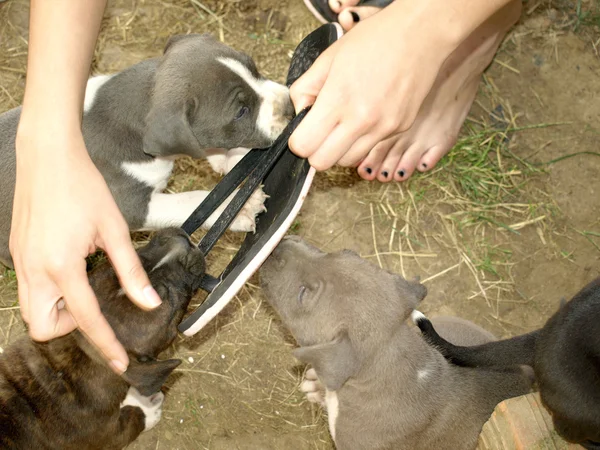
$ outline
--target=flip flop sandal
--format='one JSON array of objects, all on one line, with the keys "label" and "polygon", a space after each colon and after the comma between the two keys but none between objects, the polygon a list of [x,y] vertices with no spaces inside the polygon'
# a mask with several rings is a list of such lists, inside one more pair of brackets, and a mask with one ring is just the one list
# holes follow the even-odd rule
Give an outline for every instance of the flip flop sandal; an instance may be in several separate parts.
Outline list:
[{"label": "flip flop sandal", "polygon": [[[314,176],[315,172],[306,159],[295,156],[288,147],[288,139],[308,111],[308,107],[294,118],[269,149],[253,149],[223,178],[185,222],[181,227],[190,235],[241,185],[239,191],[197,246],[206,256],[237,215],[254,191],[262,184],[264,193],[269,196],[265,202],[266,211],[256,218],[256,232],[248,234],[237,253],[222,273],[215,277],[208,274],[202,279],[201,288],[209,293],[203,303],[180,323],[179,330],[187,336],[191,336],[198,332],[226,306],[262,264],[284,236],[296,217],[306,197]],[[340,24],[326,24],[306,36],[296,49],[292,58],[286,82],[288,87],[310,67],[319,55],[343,34]]]},{"label": "flip flop sandal", "polygon": [[[323,24],[338,22],[338,14],[336,13],[330,8],[328,0],[304,0],[305,5],[314,16]],[[366,6],[372,6],[382,8],[386,7],[394,1],[392,0],[361,0],[355,7]]]}]

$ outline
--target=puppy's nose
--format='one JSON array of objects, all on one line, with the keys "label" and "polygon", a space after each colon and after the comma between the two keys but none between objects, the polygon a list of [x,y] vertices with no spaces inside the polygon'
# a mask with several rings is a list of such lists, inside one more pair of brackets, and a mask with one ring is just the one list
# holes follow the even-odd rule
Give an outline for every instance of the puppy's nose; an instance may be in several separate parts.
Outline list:
[{"label": "puppy's nose", "polygon": [[285,102],[283,115],[284,117],[287,121],[291,121],[293,118],[295,113],[294,108],[292,101],[288,98]]},{"label": "puppy's nose", "polygon": [[204,256],[199,249],[194,247],[187,255],[186,262],[186,269],[192,274],[199,279],[205,274],[206,268]]},{"label": "puppy's nose", "polygon": [[285,264],[285,255],[286,239],[284,238],[277,246],[272,252],[270,257],[277,265],[277,267],[282,268]]},{"label": "puppy's nose", "polygon": [[303,240],[300,236],[296,235],[288,235],[284,237],[283,241],[284,241],[299,242],[297,243],[303,242]]}]

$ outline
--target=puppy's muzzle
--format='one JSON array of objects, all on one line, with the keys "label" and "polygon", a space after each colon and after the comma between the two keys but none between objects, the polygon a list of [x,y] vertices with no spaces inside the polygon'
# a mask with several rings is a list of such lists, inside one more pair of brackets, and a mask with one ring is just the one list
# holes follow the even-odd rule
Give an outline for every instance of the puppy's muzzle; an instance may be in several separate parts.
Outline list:
[{"label": "puppy's muzzle", "polygon": [[204,258],[201,252],[190,240],[189,236],[181,228],[167,228],[157,232],[146,247],[140,250],[140,255],[146,262],[147,270],[153,271],[159,268],[174,262],[178,262],[182,264],[185,270],[193,275],[200,277],[204,275],[205,269],[205,265]]}]

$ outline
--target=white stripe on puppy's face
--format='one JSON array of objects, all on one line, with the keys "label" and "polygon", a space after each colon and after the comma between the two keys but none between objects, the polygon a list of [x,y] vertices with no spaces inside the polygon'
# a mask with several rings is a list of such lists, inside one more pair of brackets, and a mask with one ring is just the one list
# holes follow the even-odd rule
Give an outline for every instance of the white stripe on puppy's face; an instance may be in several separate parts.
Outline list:
[{"label": "white stripe on puppy's face", "polygon": [[256,124],[258,129],[267,137],[273,140],[277,138],[290,120],[291,102],[289,95],[289,90],[287,87],[269,80],[256,78],[244,64],[237,60],[230,58],[219,57],[217,60],[239,76],[254,90],[260,99],[260,105]]}]

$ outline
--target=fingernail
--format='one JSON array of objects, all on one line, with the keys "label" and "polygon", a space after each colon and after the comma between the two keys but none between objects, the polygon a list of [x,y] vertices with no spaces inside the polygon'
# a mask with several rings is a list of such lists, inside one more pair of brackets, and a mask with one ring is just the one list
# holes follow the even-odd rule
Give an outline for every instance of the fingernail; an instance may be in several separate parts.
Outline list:
[{"label": "fingernail", "polygon": [[351,13],[353,21],[356,23],[360,21],[360,17],[356,12],[352,11]]},{"label": "fingernail", "polygon": [[159,296],[155,290],[152,286],[146,286],[143,290],[143,294],[149,306],[153,308],[158,307],[162,302],[162,301]]},{"label": "fingernail", "polygon": [[387,171],[383,171],[382,174],[385,178],[387,178],[389,174]]},{"label": "fingernail", "polygon": [[113,360],[109,362],[114,371],[120,374],[124,373],[127,369],[127,365],[122,362],[118,360]]},{"label": "fingernail", "polygon": [[400,170],[399,172],[398,170],[398,174],[400,177],[404,177],[405,173],[404,170]]},{"label": "fingernail", "polygon": [[368,172],[366,173],[370,175],[372,173],[372,169],[368,167],[366,169],[365,167],[365,171]]}]

